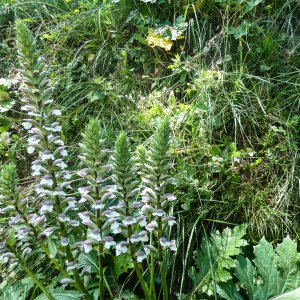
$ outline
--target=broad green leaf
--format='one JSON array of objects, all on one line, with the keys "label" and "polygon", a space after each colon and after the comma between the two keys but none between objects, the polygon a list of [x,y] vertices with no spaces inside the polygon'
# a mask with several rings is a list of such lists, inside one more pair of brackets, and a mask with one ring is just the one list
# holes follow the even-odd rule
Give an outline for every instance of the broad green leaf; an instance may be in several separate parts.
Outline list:
[{"label": "broad green leaf", "polygon": [[232,230],[228,228],[223,230],[222,234],[218,231],[214,231],[209,239],[203,238],[201,243],[200,250],[195,253],[195,264],[197,268],[193,267],[189,270],[189,275],[194,284],[194,289],[193,294],[197,292],[211,293],[212,282],[228,282],[232,277],[230,272],[234,266],[234,257],[241,253],[241,247],[247,245],[247,242],[242,238],[246,233],[247,225],[241,225],[236,227]]},{"label": "broad green leaf", "polygon": [[256,294],[254,295],[255,299],[266,299],[277,294],[277,281],[279,274],[277,267],[277,261],[276,254],[274,250],[272,245],[265,240],[265,238],[262,238],[257,246],[254,247],[254,252],[255,256],[254,263],[257,269],[258,274],[262,277],[262,284],[257,286]]},{"label": "broad green leaf", "polygon": [[296,289],[290,292],[284,294],[277,297],[272,298],[269,300],[299,300],[300,298],[300,288]]},{"label": "broad green leaf", "polygon": [[232,281],[230,281],[230,282],[218,284],[218,294],[222,297],[227,300],[244,300],[238,292],[236,287]]},{"label": "broad green leaf", "polygon": [[123,254],[123,255],[118,256],[114,256],[113,259],[114,272],[116,277],[116,279],[118,279],[120,275],[127,272],[129,268],[130,269],[134,268],[131,257]]},{"label": "broad green leaf", "polygon": [[[54,290],[50,290],[51,295],[57,300],[78,300],[82,299],[83,300],[83,294],[77,291],[67,290],[65,290],[61,288],[58,288]],[[41,295],[34,299],[37,300],[48,300],[48,299],[45,295]]]},{"label": "broad green leaf", "polygon": [[30,290],[34,287],[34,283],[30,277],[26,277],[21,280],[7,285],[1,289],[0,294],[0,299],[11,300],[25,300],[29,294]]},{"label": "broad green leaf", "polygon": [[95,251],[92,251],[88,253],[82,253],[79,257],[79,267],[91,266],[91,272],[94,273],[99,273],[99,269],[98,265],[97,254]]},{"label": "broad green leaf", "polygon": [[254,283],[256,270],[249,259],[241,256],[237,258],[236,263],[235,275],[239,280],[246,288],[248,292],[249,296],[249,299],[252,300],[254,299],[255,289]]},{"label": "broad green leaf", "polygon": [[286,237],[281,244],[278,245],[276,250],[277,256],[277,262],[280,275],[278,279],[278,294],[281,294],[291,290],[295,289],[300,286],[300,270],[299,265],[300,255],[297,251],[297,244],[292,240],[288,237]]}]

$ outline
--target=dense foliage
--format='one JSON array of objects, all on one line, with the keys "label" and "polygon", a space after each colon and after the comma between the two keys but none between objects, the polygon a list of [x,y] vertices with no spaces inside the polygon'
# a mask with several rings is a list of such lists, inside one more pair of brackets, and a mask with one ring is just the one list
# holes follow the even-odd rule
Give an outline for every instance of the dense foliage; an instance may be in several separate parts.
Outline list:
[{"label": "dense foliage", "polygon": [[299,229],[299,150],[300,105],[299,96],[300,70],[299,0],[202,0],[198,1],[138,0],[56,0],[42,1],[0,0],[0,233],[0,299],[267,299],[299,288],[299,254],[297,248]]}]

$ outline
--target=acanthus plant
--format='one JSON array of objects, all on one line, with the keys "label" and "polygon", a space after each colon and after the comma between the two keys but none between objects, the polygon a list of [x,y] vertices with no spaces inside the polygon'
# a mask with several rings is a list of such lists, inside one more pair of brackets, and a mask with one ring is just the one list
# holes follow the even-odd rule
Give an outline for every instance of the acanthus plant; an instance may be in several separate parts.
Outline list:
[{"label": "acanthus plant", "polygon": [[[36,179],[34,194],[25,195],[20,190],[15,165],[5,165],[0,172],[0,213],[8,219],[7,228],[0,244],[0,258],[5,261],[24,270],[32,279],[48,299],[55,299],[52,288],[47,287],[38,274],[34,273],[28,258],[36,251],[42,251],[54,273],[59,275],[61,285],[78,291],[77,297],[87,299],[101,299],[114,298],[109,288],[109,296],[105,290],[105,270],[109,268],[107,257],[125,255],[131,259],[145,299],[159,299],[155,285],[155,274],[160,274],[163,299],[168,299],[167,268],[165,258],[168,251],[176,251],[176,242],[166,238],[171,233],[170,229],[176,222],[175,218],[169,213],[174,196],[167,191],[174,180],[170,177],[169,136],[169,124],[167,118],[161,122],[153,136],[148,150],[141,146],[133,153],[125,133],[121,133],[117,139],[112,156],[106,148],[99,123],[92,119],[87,126],[80,144],[81,154],[81,168],[75,175],[82,185],[77,189],[71,185],[73,179],[66,162],[68,154],[61,135],[62,128],[57,118],[62,114],[50,97],[52,93],[42,59],[38,56],[32,34],[22,21],[17,21],[17,43],[22,79],[21,91],[24,95],[22,102],[22,109],[27,115],[22,124],[28,133],[28,153],[36,157],[32,164],[32,176]],[[80,255],[91,251],[96,254],[98,275],[94,278],[88,267],[84,267],[79,261]],[[31,197],[38,199],[38,204],[33,204]]]}]

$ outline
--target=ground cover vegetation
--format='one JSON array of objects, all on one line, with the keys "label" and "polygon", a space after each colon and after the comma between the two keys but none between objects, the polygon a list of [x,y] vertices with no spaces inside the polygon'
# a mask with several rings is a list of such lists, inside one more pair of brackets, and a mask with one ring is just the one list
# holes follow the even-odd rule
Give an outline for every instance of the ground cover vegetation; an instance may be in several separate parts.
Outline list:
[{"label": "ground cover vegetation", "polygon": [[300,41],[300,8],[298,0],[182,0],[178,1],[158,0],[54,0],[42,1],[0,0],[0,294],[2,300],[19,299],[165,299],[300,299],[299,215]]}]

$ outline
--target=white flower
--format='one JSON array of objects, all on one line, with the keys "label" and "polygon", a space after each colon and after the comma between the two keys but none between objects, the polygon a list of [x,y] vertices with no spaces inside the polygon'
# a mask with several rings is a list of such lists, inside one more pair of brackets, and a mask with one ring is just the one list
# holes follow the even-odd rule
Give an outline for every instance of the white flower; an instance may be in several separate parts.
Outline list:
[{"label": "white flower", "polygon": [[114,237],[108,236],[107,236],[102,239],[106,242],[105,243],[104,245],[105,249],[109,249],[114,246],[116,245],[116,243],[113,238]]},{"label": "white flower", "polygon": [[176,241],[175,240],[171,240],[170,243],[170,250],[175,251],[177,251]]},{"label": "white flower", "polygon": [[100,241],[102,240],[101,234],[99,229],[98,228],[94,228],[96,229],[93,229],[89,235],[90,238],[99,242]]},{"label": "white flower", "polygon": [[37,176],[40,175],[41,168],[42,170],[43,168],[41,164],[41,161],[39,160],[35,160],[37,161],[33,161],[32,164],[31,168],[33,172],[32,174],[33,176]]},{"label": "white flower", "polygon": [[67,268],[66,267],[67,271],[68,272],[76,268],[76,263],[74,261],[70,261],[70,262],[67,260],[65,261]]},{"label": "white flower", "polygon": [[154,230],[156,228],[158,228],[158,225],[156,221],[155,220],[149,223],[145,226],[146,230],[148,230],[150,232]]},{"label": "white flower", "polygon": [[59,213],[59,218],[60,222],[64,222],[62,223],[66,222],[69,222],[70,220],[70,219],[65,213],[61,213],[60,215]]},{"label": "white flower", "polygon": [[42,206],[40,210],[40,211],[42,214],[46,212],[52,212],[53,210],[53,204],[54,206],[53,202],[49,201],[45,201]]},{"label": "white flower", "polygon": [[132,234],[130,238],[130,240],[132,243],[136,243],[140,241],[140,239],[139,234]]},{"label": "white flower", "polygon": [[46,228],[43,233],[48,237],[58,228],[55,227],[48,227],[50,228]]},{"label": "white flower", "polygon": [[86,211],[87,212],[79,213],[78,215],[82,220],[84,222],[90,221],[90,212]]},{"label": "white flower", "polygon": [[122,220],[122,222],[125,226],[132,225],[136,223],[136,219],[130,216],[126,216],[124,220]]},{"label": "white flower", "polygon": [[135,254],[135,255],[137,258],[137,262],[141,263],[143,260],[147,258],[147,255],[142,251],[137,251]]},{"label": "white flower", "polygon": [[115,212],[117,211],[112,210],[108,209],[110,210],[106,210],[104,213],[104,215],[108,218],[114,218],[119,216],[119,213]]},{"label": "white flower", "polygon": [[79,170],[77,173],[77,175],[83,178],[88,175],[88,170],[86,167],[85,169]]},{"label": "white flower", "polygon": [[115,221],[111,223],[110,228],[110,229],[113,234],[117,234],[121,232],[122,232],[120,225],[117,221]]},{"label": "white flower", "polygon": [[93,247],[94,244],[95,246],[95,242],[90,240],[86,240],[82,242],[83,250],[84,248],[85,253],[87,253],[91,251]]},{"label": "white flower", "polygon": [[50,187],[53,185],[53,181],[51,176],[50,175],[46,175],[41,179],[40,184],[41,185],[45,186]]},{"label": "white flower", "polygon": [[32,154],[35,150],[35,147],[31,145],[32,146],[28,146],[27,149],[28,154]]},{"label": "white flower", "polygon": [[166,238],[162,237],[159,241],[160,241],[160,244],[163,248],[170,247],[170,243]]},{"label": "white flower", "polygon": [[62,197],[66,195],[66,194],[63,190],[62,188],[58,187],[57,187],[53,193],[54,196],[62,196]]},{"label": "white flower", "polygon": [[54,156],[49,150],[45,150],[42,154],[41,159],[43,160],[41,161],[46,161],[50,159],[53,160],[54,160]]},{"label": "white flower", "polygon": [[141,216],[137,218],[137,220],[138,224],[142,227],[145,227],[147,223],[147,221],[145,216]]},{"label": "white flower", "polygon": [[176,220],[175,217],[171,216],[170,216],[163,218],[162,222],[163,220],[163,222],[167,222],[169,226],[174,226],[172,225],[176,224]]},{"label": "white flower", "polygon": [[116,245],[116,256],[118,256],[122,254],[123,253],[128,253],[128,249],[129,250],[127,246],[128,246],[128,243],[124,241]]},{"label": "white flower", "polygon": [[68,224],[73,227],[78,227],[80,224],[81,223],[77,220],[71,220]]},{"label": "white flower", "polygon": [[96,210],[105,208],[104,207],[104,205],[101,200],[99,200],[95,201],[96,202],[92,205],[92,209],[93,208]]},{"label": "white flower", "polygon": [[70,243],[69,242],[68,238],[64,237],[62,237],[61,240],[61,245],[65,247],[66,246]]},{"label": "white flower", "polygon": [[150,251],[155,252],[156,252],[156,250],[153,246],[149,245],[146,245],[144,248],[145,253],[147,256],[152,252]]},{"label": "white flower", "polygon": [[65,168],[66,170],[67,166],[62,160],[63,159],[57,159],[54,163],[54,165],[59,167],[64,170]]},{"label": "white flower", "polygon": [[144,231],[144,230],[140,232],[139,235],[140,241],[144,242],[148,242],[149,238],[148,239],[147,231]]},{"label": "white flower", "polygon": [[152,213],[154,217],[155,216],[161,217],[165,215],[165,213],[162,209],[158,209]]},{"label": "white flower", "polygon": [[62,115],[61,110],[57,109],[55,109],[50,113],[53,115],[57,116],[61,116]]},{"label": "white flower", "polygon": [[27,122],[23,122],[22,124],[24,128],[28,130],[29,129],[33,126],[32,122],[25,121]]}]

